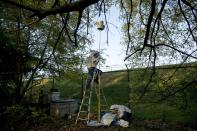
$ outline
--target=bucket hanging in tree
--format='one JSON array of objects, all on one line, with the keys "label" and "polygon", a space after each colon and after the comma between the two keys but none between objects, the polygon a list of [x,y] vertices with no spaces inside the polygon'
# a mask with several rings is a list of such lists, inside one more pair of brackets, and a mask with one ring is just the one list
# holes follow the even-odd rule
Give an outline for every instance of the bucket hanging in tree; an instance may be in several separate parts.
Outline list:
[{"label": "bucket hanging in tree", "polygon": [[102,31],[105,27],[104,23],[101,19],[101,21],[96,22],[97,29]]}]

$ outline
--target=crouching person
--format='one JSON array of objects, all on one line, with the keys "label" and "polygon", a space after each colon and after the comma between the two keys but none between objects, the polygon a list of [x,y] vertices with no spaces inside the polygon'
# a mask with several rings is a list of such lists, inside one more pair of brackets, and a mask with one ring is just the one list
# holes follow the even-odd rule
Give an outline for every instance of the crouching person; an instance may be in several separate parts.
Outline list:
[{"label": "crouching person", "polygon": [[127,107],[123,105],[112,105],[110,108],[110,109],[113,113],[114,114],[116,115],[117,120],[116,125],[119,125],[123,127],[128,127],[130,122],[131,122],[132,118],[132,114],[131,110]]}]

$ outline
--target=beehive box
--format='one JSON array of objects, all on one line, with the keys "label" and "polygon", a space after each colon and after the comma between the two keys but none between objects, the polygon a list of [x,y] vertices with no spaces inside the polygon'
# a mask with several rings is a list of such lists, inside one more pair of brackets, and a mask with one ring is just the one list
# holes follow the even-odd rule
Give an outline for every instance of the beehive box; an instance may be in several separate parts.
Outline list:
[{"label": "beehive box", "polygon": [[62,100],[54,101],[50,103],[50,115],[52,116],[59,117],[63,117],[68,114],[75,114],[77,112],[78,108],[78,104],[76,100],[72,99],[68,99],[66,100]]}]

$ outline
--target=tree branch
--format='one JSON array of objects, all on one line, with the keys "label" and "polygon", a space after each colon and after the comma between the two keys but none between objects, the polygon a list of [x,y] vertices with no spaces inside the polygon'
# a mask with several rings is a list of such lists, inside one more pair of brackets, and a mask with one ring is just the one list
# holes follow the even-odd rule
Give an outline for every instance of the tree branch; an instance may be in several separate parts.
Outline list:
[{"label": "tree branch", "polygon": [[34,77],[34,76],[42,63],[48,44],[48,41],[51,34],[52,24],[51,26],[47,36],[47,40],[44,46],[44,50],[43,48],[41,55],[39,59],[39,62],[38,63],[32,71],[32,73],[23,90],[21,94],[21,96],[24,96],[25,93],[28,89],[30,84]]},{"label": "tree branch", "polygon": [[[162,4],[162,6],[154,22],[152,31],[151,35],[151,39],[152,39],[155,28],[156,24],[159,19],[161,19],[161,16],[166,4],[168,0],[164,0]],[[155,36],[156,36],[156,35],[155,34]]]},{"label": "tree branch", "polygon": [[151,7],[150,15],[149,16],[146,30],[145,39],[144,37],[144,42],[142,50],[146,47],[144,46],[147,46],[147,41],[148,43],[149,36],[151,25],[153,18],[155,10],[156,4],[156,0],[152,0]]},{"label": "tree branch", "polygon": [[[190,82],[185,84],[182,88],[178,89],[177,90],[173,92],[168,94],[168,95],[163,96],[163,98],[162,98],[155,103],[160,103],[160,102],[165,100],[172,96],[173,96],[180,92],[185,90],[189,87],[190,87],[191,84],[197,84],[197,80],[193,79],[195,80],[193,80]],[[184,81],[184,83],[185,83],[185,82]]]},{"label": "tree branch", "polygon": [[123,0],[119,1],[121,2],[121,9],[122,7],[124,11],[126,16],[127,28],[127,33],[128,41],[127,46],[126,55],[128,55],[128,51],[130,46],[131,41],[130,30],[130,23],[132,15],[132,9],[133,11],[132,6],[132,0],[130,0],[131,11],[129,12],[127,11],[124,5]]},{"label": "tree branch", "polygon": [[187,0],[181,0],[184,4],[188,6],[193,10],[197,11],[197,8],[193,7]]},{"label": "tree branch", "polygon": [[87,7],[98,2],[100,0],[82,0],[76,1],[72,3],[65,3],[65,4],[61,6],[48,9],[45,9],[47,10],[33,8],[23,4],[19,4],[19,3],[13,0],[0,0],[1,1],[5,3],[9,3],[8,4],[16,6],[26,10],[30,11],[34,13],[31,17],[37,16],[40,20],[50,15],[55,15],[59,13],[66,13],[76,11],[81,11],[85,9]]},{"label": "tree branch", "polygon": [[184,13],[184,12],[181,5],[180,0],[178,0],[178,4],[181,12],[184,18],[187,23],[190,33],[191,34],[193,39],[196,43],[197,45],[197,41],[194,36],[194,35],[190,26],[190,24],[185,14]]},{"label": "tree branch", "polygon": [[80,11],[79,14],[78,18],[77,25],[74,32],[75,44],[76,48],[77,46],[77,32],[81,22],[83,11]]},{"label": "tree branch", "polygon": [[134,51],[134,52],[129,55],[125,57],[124,61],[125,61],[130,57],[136,53],[142,50],[142,48],[140,48]]},{"label": "tree branch", "polygon": [[[153,78],[156,74],[155,69],[155,65],[153,69],[153,70],[147,83],[146,84],[146,85],[143,90],[142,94],[138,97],[137,102],[137,103],[140,102],[140,101],[144,96],[148,90],[149,85],[150,85],[153,80]],[[148,68],[148,66],[145,71],[146,72]]]},{"label": "tree branch", "polygon": [[[189,57],[191,57],[195,59],[197,59],[197,57],[194,56],[185,52],[178,49],[169,45],[165,44],[159,44],[155,45],[157,47],[161,46],[165,46],[170,48],[183,54]],[[195,49],[195,51],[196,51],[196,50]]]},{"label": "tree branch", "polygon": [[[194,8],[189,2],[185,0],[181,0],[185,5],[189,6],[196,21],[197,23],[197,15],[196,17],[197,14],[195,13],[197,10],[197,8]],[[194,11],[195,11],[195,12],[194,13]]]},{"label": "tree branch", "polygon": [[55,0],[54,4],[53,4],[52,8],[54,8],[54,7],[59,5],[59,0]]},{"label": "tree branch", "polygon": [[8,4],[21,8],[35,13],[40,12],[40,10],[38,9],[32,8],[28,6],[27,6],[20,3],[15,2],[17,1],[11,0],[0,0],[1,1]]}]

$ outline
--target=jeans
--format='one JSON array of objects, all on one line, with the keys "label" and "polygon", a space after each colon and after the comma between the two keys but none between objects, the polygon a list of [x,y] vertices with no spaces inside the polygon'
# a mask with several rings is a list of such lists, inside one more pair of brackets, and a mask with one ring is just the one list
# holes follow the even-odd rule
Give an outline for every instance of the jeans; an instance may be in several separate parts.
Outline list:
[{"label": "jeans", "polygon": [[[102,73],[103,72],[95,67],[90,67],[92,68],[88,68],[88,76],[86,85],[86,89],[89,89],[90,88],[93,77],[94,74],[97,74],[101,75]],[[94,83],[95,81],[98,85],[98,75],[94,76]]]}]

